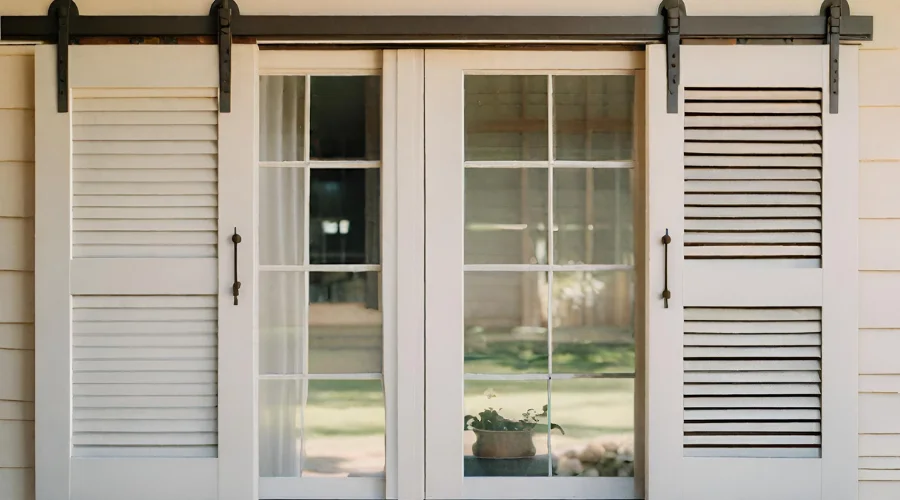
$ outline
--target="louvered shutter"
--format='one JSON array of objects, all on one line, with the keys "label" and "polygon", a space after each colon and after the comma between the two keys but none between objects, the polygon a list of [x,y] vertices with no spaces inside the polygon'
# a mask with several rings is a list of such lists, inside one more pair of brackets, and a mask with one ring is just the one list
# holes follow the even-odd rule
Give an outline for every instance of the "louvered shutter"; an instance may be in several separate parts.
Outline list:
[{"label": "louvered shutter", "polygon": [[[648,498],[830,499],[853,498],[856,491],[856,143],[855,49],[844,46],[841,56],[840,113],[830,113],[827,47],[682,46],[679,114],[667,113],[665,46],[650,46],[648,64],[648,181],[650,276],[648,327]],[[667,307],[659,294],[667,285],[673,295]],[[661,238],[667,231],[672,239],[666,250]]]},{"label": "louvered shutter", "polygon": [[[218,110],[217,49],[209,46],[74,46],[69,49],[69,112],[57,111],[55,47],[39,48],[36,67],[37,103],[37,219],[36,292],[38,307],[37,413],[44,419],[37,424],[38,498],[93,500],[121,497],[198,500],[217,498],[219,487],[219,341],[240,325],[231,306],[232,257],[230,236],[236,223],[219,193],[236,183],[222,177],[220,146],[228,142]],[[253,140],[245,155],[231,152],[252,173]],[[244,115],[244,136],[254,137],[253,119]],[[232,199],[244,200],[242,193],[232,191]],[[244,100],[254,99],[252,84]],[[242,335],[252,340],[250,327]],[[253,319],[248,305],[245,317]]]}]

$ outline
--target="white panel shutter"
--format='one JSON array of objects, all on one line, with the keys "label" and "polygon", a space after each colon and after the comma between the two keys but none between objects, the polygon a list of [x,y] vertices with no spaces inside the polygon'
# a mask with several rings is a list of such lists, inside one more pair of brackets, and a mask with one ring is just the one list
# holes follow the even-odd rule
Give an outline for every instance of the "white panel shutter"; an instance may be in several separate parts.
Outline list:
[{"label": "white panel shutter", "polygon": [[[219,278],[219,211],[217,78],[215,47],[196,46],[74,46],[70,48],[70,113],[56,111],[54,51],[40,52],[37,70],[38,148],[62,153],[38,159],[37,197],[46,219],[37,229],[38,244],[55,246],[61,251],[37,255],[37,297],[63,294],[42,312],[55,315],[53,329],[38,327],[38,336],[50,342],[65,342],[68,359],[54,367],[38,367],[39,377],[48,382],[37,389],[46,399],[37,402],[38,411],[61,411],[67,418],[63,432],[71,448],[66,454],[68,479],[46,465],[60,462],[56,455],[37,460],[39,481],[72,483],[65,495],[38,495],[42,498],[104,499],[122,495],[122,485],[140,498],[209,499],[217,497],[218,412],[217,379],[220,320],[219,289],[232,277]],[[38,441],[45,439],[47,426],[37,426]]]},{"label": "white panel shutter", "polygon": [[[668,114],[665,108],[665,47],[651,47],[648,63],[650,244],[651,274],[649,361],[648,495],[653,498],[716,499],[728,490],[737,498],[804,499],[852,498],[855,493],[856,262],[855,49],[842,50],[841,114],[828,113],[827,48],[754,46],[718,47],[683,46],[680,115]],[[667,278],[673,296],[667,309],[658,295]],[[661,237],[667,230],[672,237],[666,264]]]}]

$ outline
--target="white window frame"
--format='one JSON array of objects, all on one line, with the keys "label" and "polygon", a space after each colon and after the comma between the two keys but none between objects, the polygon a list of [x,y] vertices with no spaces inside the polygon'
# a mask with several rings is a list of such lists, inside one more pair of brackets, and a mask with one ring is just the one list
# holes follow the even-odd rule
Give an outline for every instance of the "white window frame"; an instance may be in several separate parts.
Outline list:
[{"label": "white window frame", "polygon": [[[428,422],[426,440],[426,498],[440,499],[487,498],[510,499],[569,498],[642,498],[642,474],[636,469],[634,478],[534,477],[463,477],[463,434],[459,424],[464,417],[463,330],[463,270],[488,270],[492,266],[463,266],[464,203],[463,110],[463,74],[589,75],[634,74],[638,90],[642,85],[644,57],[641,51],[547,51],[433,50],[426,53],[426,245],[426,417]],[[637,385],[642,379],[636,372],[635,417],[636,425],[635,448],[640,453],[641,391]],[[549,265],[521,265],[521,270],[549,270]],[[642,96],[637,92],[635,107],[640,109]],[[640,181],[637,174],[634,181],[638,198]],[[636,216],[636,232],[640,231],[641,216]],[[635,160],[635,171],[640,170],[639,155]],[[640,253],[640,241],[636,241],[636,251]],[[502,162],[513,167],[518,162]],[[636,324],[636,337],[641,332]]]}]

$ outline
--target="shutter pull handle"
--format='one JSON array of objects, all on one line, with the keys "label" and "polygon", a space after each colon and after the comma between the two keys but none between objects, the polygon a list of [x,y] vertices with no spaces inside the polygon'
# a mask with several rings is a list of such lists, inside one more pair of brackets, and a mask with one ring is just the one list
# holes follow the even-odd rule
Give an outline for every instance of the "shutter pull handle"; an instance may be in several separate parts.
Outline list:
[{"label": "shutter pull handle", "polygon": [[664,270],[664,289],[662,293],[662,297],[664,301],[664,308],[668,308],[669,306],[668,302],[671,297],[671,292],[668,286],[668,246],[672,240],[669,234],[668,228],[666,232],[661,241],[664,246],[665,251]]},{"label": "shutter pull handle", "polygon": [[236,226],[235,228],[234,233],[231,239],[234,245],[234,282],[232,287],[232,291],[234,299],[234,305],[238,305],[238,299],[241,283],[238,279],[238,245],[241,241],[241,236],[237,233]]}]

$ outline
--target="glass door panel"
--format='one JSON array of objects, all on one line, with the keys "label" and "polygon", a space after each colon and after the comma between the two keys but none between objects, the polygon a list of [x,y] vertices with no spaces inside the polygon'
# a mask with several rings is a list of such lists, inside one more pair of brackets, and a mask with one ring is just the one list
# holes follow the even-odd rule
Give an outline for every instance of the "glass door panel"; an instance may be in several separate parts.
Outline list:
[{"label": "glass door panel", "polygon": [[636,403],[641,391],[635,383],[640,330],[636,325],[635,206],[635,89],[640,60],[611,56],[608,71],[596,54],[437,52],[427,55],[426,92],[426,302],[427,498],[637,498],[635,441]]},{"label": "glass door panel", "polygon": [[261,498],[385,498],[386,422],[384,364],[385,325],[383,312],[388,298],[382,294],[382,193],[381,178],[382,81],[378,68],[345,70],[338,68],[314,69],[291,73],[260,76],[259,247],[259,466]]}]

